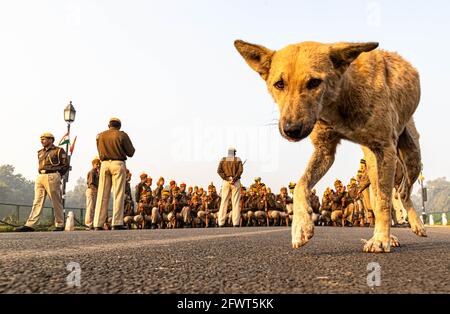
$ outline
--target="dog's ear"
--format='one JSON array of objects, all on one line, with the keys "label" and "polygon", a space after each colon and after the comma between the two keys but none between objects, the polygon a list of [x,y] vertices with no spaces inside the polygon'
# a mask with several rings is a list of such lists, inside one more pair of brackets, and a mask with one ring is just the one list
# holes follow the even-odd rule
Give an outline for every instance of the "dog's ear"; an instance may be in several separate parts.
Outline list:
[{"label": "dog's ear", "polygon": [[349,65],[362,53],[371,51],[377,48],[379,44],[376,42],[369,42],[367,43],[340,43],[332,45],[330,49],[330,58],[335,69],[345,68]]},{"label": "dog's ear", "polygon": [[266,80],[268,76],[270,70],[271,62],[274,52],[271,50],[262,46],[249,43],[245,42],[241,40],[236,40],[234,43],[235,47],[251,68],[260,74],[263,79]]}]

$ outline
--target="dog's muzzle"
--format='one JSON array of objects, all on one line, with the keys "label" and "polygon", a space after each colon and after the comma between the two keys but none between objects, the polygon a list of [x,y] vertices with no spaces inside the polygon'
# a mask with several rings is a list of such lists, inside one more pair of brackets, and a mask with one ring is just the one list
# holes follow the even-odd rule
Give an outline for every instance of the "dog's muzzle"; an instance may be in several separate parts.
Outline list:
[{"label": "dog's muzzle", "polygon": [[290,141],[297,142],[302,140],[308,136],[312,131],[313,128],[299,123],[295,123],[285,122],[284,124],[280,125],[280,131],[281,135]]}]

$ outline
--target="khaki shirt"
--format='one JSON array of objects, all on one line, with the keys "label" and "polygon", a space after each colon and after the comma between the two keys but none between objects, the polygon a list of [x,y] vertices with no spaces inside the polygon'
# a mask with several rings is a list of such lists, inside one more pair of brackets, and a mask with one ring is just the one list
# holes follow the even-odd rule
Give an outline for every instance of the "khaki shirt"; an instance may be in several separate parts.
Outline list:
[{"label": "khaki shirt", "polygon": [[232,181],[236,181],[240,179],[243,172],[243,165],[241,159],[237,157],[226,157],[222,158],[219,164],[217,172],[223,180],[229,181],[234,180]]},{"label": "khaki shirt", "polygon": [[258,210],[258,205],[259,199],[257,195],[249,195],[244,204],[244,208],[247,210],[254,211]]},{"label": "khaki shirt", "polygon": [[359,192],[363,192],[366,188],[370,186],[370,181],[367,169],[367,167],[362,173],[357,175],[357,180],[359,184],[360,188],[359,187]]},{"label": "khaki shirt", "polygon": [[311,193],[310,196],[310,204],[313,211],[313,212],[317,214],[320,213],[320,201],[318,196]]},{"label": "khaki shirt", "polygon": [[135,154],[135,149],[129,137],[126,133],[115,128],[110,128],[110,129],[101,133],[97,135],[97,146],[99,154],[100,161],[111,160],[116,160],[125,161],[127,157],[131,157]]},{"label": "khaki shirt", "polygon": [[327,211],[331,211],[332,203],[332,202],[329,196],[325,196],[325,194],[322,199],[321,209],[323,212],[323,210]]},{"label": "khaki shirt", "polygon": [[44,148],[38,151],[38,155],[39,165],[38,170],[40,174],[59,172],[62,176],[67,172],[69,168],[69,164],[66,152],[63,148],[58,147],[51,145],[48,149]]},{"label": "khaki shirt", "polygon": [[95,168],[90,171],[89,172],[87,176],[87,184],[88,188],[96,190],[98,189],[99,178],[99,174],[97,169]]}]

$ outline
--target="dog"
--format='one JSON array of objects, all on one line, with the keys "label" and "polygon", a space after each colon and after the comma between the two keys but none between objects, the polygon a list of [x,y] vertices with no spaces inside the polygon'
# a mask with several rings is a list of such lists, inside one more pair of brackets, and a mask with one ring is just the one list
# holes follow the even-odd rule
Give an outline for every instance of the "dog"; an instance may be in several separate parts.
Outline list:
[{"label": "dog", "polygon": [[292,247],[297,249],[306,244],[314,235],[314,227],[311,216],[312,212],[309,199],[309,192],[327,172],[334,162],[336,149],[341,140],[347,140],[361,145],[367,162],[370,180],[376,196],[374,213],[376,220],[373,237],[364,244],[363,252],[390,252],[392,247],[399,246],[398,239],[390,234],[392,197],[394,185],[398,186],[403,204],[407,211],[411,228],[418,236],[426,236],[426,230],[417,215],[410,197],[413,186],[421,171],[421,157],[418,133],[412,117],[420,101],[420,81],[418,72],[412,65],[396,53],[375,49],[380,45],[376,42],[356,43],[339,43],[329,44],[314,42],[304,42],[287,46],[277,51],[236,39],[234,45],[247,64],[265,80],[269,92],[277,104],[280,112],[279,133],[290,142],[298,142],[309,136],[315,148],[306,170],[296,186],[294,194],[294,214],[292,226]]}]

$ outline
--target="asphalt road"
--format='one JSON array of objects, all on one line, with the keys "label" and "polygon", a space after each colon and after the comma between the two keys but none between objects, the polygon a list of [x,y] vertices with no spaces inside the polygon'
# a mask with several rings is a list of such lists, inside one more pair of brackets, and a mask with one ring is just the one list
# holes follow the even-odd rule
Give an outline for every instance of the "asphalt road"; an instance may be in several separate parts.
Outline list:
[{"label": "asphalt road", "polygon": [[[10,233],[0,233],[0,293],[437,293],[450,293],[450,228],[428,228],[428,238],[418,238],[408,229],[392,229],[402,246],[389,254],[372,254],[362,253],[361,238],[370,239],[373,229],[366,228],[347,228],[317,227],[314,237],[308,245],[298,250],[290,249],[290,229],[284,227],[274,228],[249,228],[108,231],[96,232],[30,233],[26,234]],[[380,263],[381,286],[370,288],[367,284],[367,265],[372,262]],[[71,272],[65,268],[72,262],[79,263],[81,272],[80,287],[69,287],[66,278]]]}]

